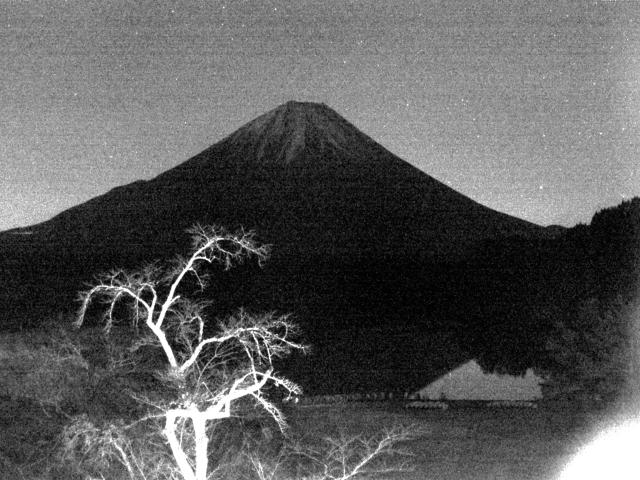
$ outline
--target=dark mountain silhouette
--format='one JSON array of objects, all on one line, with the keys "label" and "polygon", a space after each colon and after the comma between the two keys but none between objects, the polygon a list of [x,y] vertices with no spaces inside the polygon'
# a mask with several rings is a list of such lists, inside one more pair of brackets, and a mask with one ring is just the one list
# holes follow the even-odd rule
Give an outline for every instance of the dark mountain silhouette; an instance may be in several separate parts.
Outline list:
[{"label": "dark mountain silhouette", "polygon": [[[487,252],[507,239],[525,250],[562,234],[562,230],[544,228],[482,206],[393,155],[323,104],[289,102],[255,119],[215,145],[156,178],[119,187],[37,225],[0,233],[0,263],[3,273],[0,303],[5,328],[70,306],[77,291],[98,272],[118,266],[132,268],[147,260],[169,258],[189,247],[185,229],[197,222],[256,230],[259,241],[273,245],[273,258],[262,271],[247,265],[222,277],[214,286],[217,312],[224,312],[236,306],[292,312],[304,328],[306,339],[316,351],[306,359],[293,358],[285,367],[311,389],[407,388],[407,384],[421,384],[429,376],[471,354],[459,335],[471,322],[480,325],[497,312],[492,307],[494,289],[503,289],[511,273],[517,280],[520,272],[492,261]],[[501,292],[497,301],[507,304],[515,299]]]},{"label": "dark mountain silhouette", "polygon": [[138,242],[135,232],[148,233],[148,229],[167,224],[174,231],[202,219],[255,228],[266,242],[275,243],[277,255],[289,255],[289,249],[315,249],[318,254],[336,253],[348,256],[382,252],[393,255],[403,251],[422,257],[449,259],[465,254],[482,239],[511,235],[538,236],[544,231],[541,227],[489,209],[460,194],[397,157],[359,131],[334,111],[321,104],[289,102],[255,119],[225,139],[180,165],[149,181],[133,182],[64,212],[46,222],[29,228],[36,235],[103,243]]}]

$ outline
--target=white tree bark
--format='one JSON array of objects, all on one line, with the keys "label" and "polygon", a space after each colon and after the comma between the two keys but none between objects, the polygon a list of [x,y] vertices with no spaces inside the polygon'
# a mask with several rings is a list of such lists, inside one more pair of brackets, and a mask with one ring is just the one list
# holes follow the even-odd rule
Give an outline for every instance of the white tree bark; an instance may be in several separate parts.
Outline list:
[{"label": "white tree bark", "polygon": [[[113,324],[114,306],[121,300],[128,299],[147,313],[145,323],[162,349],[169,365],[169,373],[180,380],[185,380],[193,373],[197,373],[194,385],[169,407],[164,407],[165,426],[163,431],[178,467],[185,480],[206,480],[208,471],[208,448],[207,422],[230,417],[232,403],[243,397],[251,396],[268,411],[281,428],[285,425],[281,412],[260,393],[268,381],[285,388],[291,393],[301,393],[298,386],[273,374],[272,359],[304,347],[289,338],[295,328],[286,318],[269,315],[251,317],[244,312],[219,325],[221,332],[216,336],[203,338],[204,320],[198,304],[185,300],[177,293],[187,274],[194,274],[202,288],[205,280],[198,272],[198,267],[203,263],[221,262],[228,268],[234,260],[241,260],[243,256],[255,255],[260,261],[267,257],[267,248],[254,245],[252,234],[229,235],[210,227],[194,227],[194,250],[189,258],[168,272],[162,272],[152,266],[133,273],[114,271],[100,278],[100,283],[82,295],[82,304],[76,324],[82,325],[90,301],[97,296],[106,297],[109,305],[105,328],[107,333]],[[228,386],[222,386],[217,392],[210,392],[206,380],[210,361],[199,364],[209,345],[218,347],[230,343],[240,346],[238,350],[245,358],[248,369],[235,371],[236,379]],[[180,421],[191,424],[195,449],[194,458],[190,459],[175,431]],[[169,322],[188,339],[187,352],[176,352],[166,335]],[[160,302],[159,288],[168,277],[172,279],[166,297]],[[195,323],[198,327],[195,334],[190,326]]]}]

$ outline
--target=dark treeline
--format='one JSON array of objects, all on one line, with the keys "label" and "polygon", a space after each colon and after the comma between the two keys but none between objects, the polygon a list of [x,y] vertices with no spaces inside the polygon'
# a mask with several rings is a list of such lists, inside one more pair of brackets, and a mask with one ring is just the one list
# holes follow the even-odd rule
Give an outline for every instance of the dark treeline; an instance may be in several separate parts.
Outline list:
[{"label": "dark treeline", "polygon": [[487,307],[490,311],[483,320],[472,324],[465,344],[471,346],[486,370],[520,374],[526,367],[534,367],[538,372],[551,377],[549,393],[590,391],[602,396],[616,396],[625,385],[634,361],[633,333],[638,317],[638,294],[640,290],[640,198],[635,198],[620,205],[597,212],[589,225],[577,225],[555,239],[531,244],[514,239],[491,245],[486,251],[481,265],[489,270],[494,265],[495,283],[489,289],[499,296]]}]

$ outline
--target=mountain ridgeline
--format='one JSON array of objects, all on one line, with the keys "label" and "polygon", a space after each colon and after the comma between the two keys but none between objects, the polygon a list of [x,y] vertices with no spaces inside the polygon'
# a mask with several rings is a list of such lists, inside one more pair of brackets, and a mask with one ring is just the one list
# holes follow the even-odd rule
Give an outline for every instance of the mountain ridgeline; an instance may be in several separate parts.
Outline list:
[{"label": "mountain ridgeline", "polygon": [[[545,335],[551,323],[547,312],[561,310],[578,297],[592,295],[597,282],[591,259],[599,255],[592,237],[592,227],[580,226],[574,229],[544,228],[482,206],[393,155],[324,104],[289,102],[259,117],[196,156],[150,180],[125,185],[68,210],[41,224],[0,233],[0,248],[2,329],[32,323],[59,310],[71,310],[78,290],[97,273],[116,267],[132,269],[143,263],[187,253],[190,239],[184,230],[196,223],[255,230],[259,241],[272,245],[273,256],[263,269],[249,263],[227,272],[217,271],[207,295],[213,299],[212,316],[223,315],[238,307],[291,313],[302,328],[313,353],[288,359],[281,367],[310,392],[393,389],[406,390],[421,385],[450,366],[471,357],[480,358],[486,368],[517,372],[543,359]],[[631,211],[627,224],[638,218],[638,200],[619,208]],[[626,252],[637,237],[620,235],[620,249]],[[635,260],[625,257],[627,272]]]}]

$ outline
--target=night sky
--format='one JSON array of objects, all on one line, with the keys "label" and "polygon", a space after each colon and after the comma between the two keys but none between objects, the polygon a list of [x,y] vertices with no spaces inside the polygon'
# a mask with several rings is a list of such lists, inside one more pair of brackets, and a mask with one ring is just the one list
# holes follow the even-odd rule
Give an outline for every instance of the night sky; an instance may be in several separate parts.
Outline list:
[{"label": "night sky", "polygon": [[152,177],[186,160],[257,116],[289,100],[323,102],[394,153],[462,193],[490,207],[542,225],[587,223],[595,210],[640,194],[640,1],[538,2],[420,1],[208,1],[0,0],[0,230],[40,222],[67,208],[126,183]]}]

